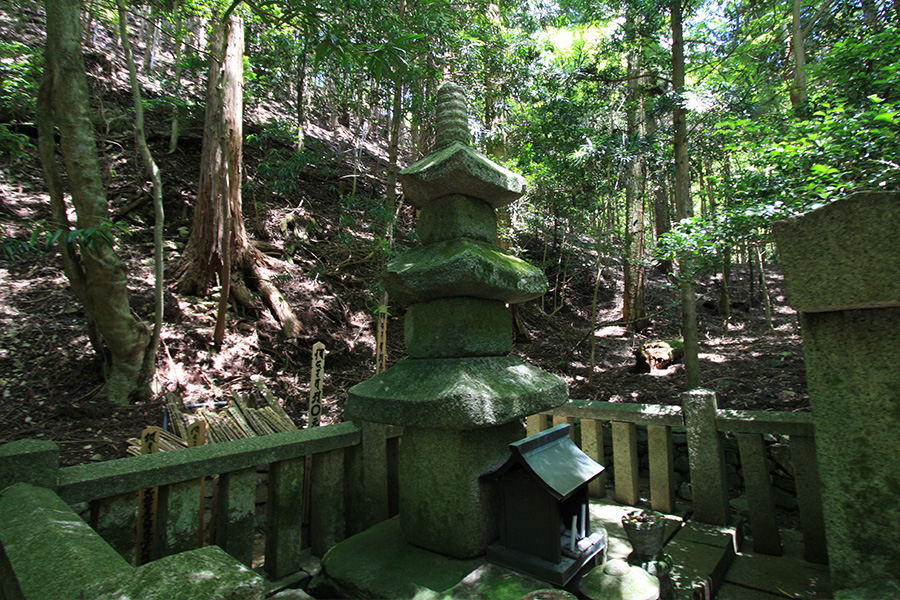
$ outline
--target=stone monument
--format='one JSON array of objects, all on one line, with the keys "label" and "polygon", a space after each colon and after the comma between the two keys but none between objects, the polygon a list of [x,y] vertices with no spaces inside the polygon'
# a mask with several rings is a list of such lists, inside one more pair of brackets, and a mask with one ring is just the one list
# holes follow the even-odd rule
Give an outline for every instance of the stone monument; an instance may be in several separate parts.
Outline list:
[{"label": "stone monument", "polygon": [[895,597],[900,559],[900,368],[896,367],[900,338],[900,193],[870,192],[855,194],[834,203],[776,225],[776,238],[784,269],[790,304],[799,312],[823,497],[823,507],[832,584],[836,590],[866,586],[882,587],[872,597]]},{"label": "stone monument", "polygon": [[523,417],[564,404],[568,395],[565,381],[509,355],[513,345],[512,319],[507,304],[533,299],[544,293],[547,283],[542,271],[496,247],[496,208],[513,202],[525,192],[525,180],[471,148],[464,91],[456,84],[445,84],[437,94],[436,151],[401,172],[400,177],[407,200],[420,211],[417,230],[422,245],[389,262],[383,284],[394,302],[408,305],[405,321],[405,340],[409,356],[382,373],[351,388],[345,411],[352,418],[405,426],[399,455],[399,519],[403,538],[413,545],[461,560],[479,556],[498,535],[497,501],[490,485],[479,482],[479,477],[499,467],[509,456],[508,444],[524,436]]}]

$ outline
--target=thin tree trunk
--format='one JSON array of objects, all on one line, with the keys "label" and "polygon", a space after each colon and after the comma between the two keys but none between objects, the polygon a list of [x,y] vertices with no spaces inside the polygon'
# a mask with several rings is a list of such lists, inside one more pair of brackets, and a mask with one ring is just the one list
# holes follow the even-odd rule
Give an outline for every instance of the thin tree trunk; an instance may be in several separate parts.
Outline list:
[{"label": "thin tree trunk", "polygon": [[398,168],[399,144],[402,121],[402,83],[398,80],[394,86],[392,101],[389,140],[389,165],[386,180],[386,198],[388,208],[393,209],[396,201],[396,184]]},{"label": "thin tree trunk", "polygon": [[[720,294],[718,311],[724,318],[724,322],[726,330],[730,321],[731,313],[731,293],[732,281],[731,277],[732,257],[732,247],[729,245],[722,250],[722,286]],[[723,196],[723,202],[725,206],[725,210],[728,210],[730,203],[730,196],[732,185],[730,166],[730,162],[726,154],[723,160],[723,169],[726,186],[726,192]]]},{"label": "thin tree trunk", "polygon": [[296,87],[296,110],[298,126],[296,148],[296,152],[302,152],[305,140],[306,118],[306,94],[307,60],[306,37],[305,34],[299,54],[297,58],[296,75],[297,82]]},{"label": "thin tree trunk", "polygon": [[596,343],[597,311],[600,284],[604,267],[603,256],[604,256],[601,242],[600,221],[599,216],[597,217],[595,228],[597,256],[595,282],[593,288],[592,300],[591,304],[590,333],[590,359],[588,379],[588,383],[593,383],[593,378],[596,365]]},{"label": "thin tree trunk", "polygon": [[147,38],[145,46],[145,52],[142,67],[143,72],[148,75],[155,69],[155,62],[156,48],[158,39],[159,21],[159,13],[157,8],[153,7],[147,23]]},{"label": "thin tree trunk", "polygon": [[638,59],[639,49],[629,53],[628,62],[629,77],[628,86],[627,134],[631,154],[630,165],[626,178],[626,219],[623,304],[623,322],[629,322],[628,329],[632,331],[639,331],[648,325],[644,300],[644,271],[643,258],[645,246],[643,190],[644,190],[644,166],[640,141],[642,137],[644,121],[643,101],[640,82],[637,76],[640,66]]},{"label": "thin tree trunk", "polygon": [[[654,233],[657,244],[666,233],[672,228],[669,213],[669,205],[668,180],[665,168],[657,167],[651,178],[653,185],[653,205]],[[650,111],[647,121],[647,136],[652,138],[659,129],[659,121],[654,111]],[[665,260],[657,263],[657,269],[664,273],[670,273],[672,269],[671,261]]]},{"label": "thin tree trunk", "polygon": [[[183,38],[184,36],[182,1],[176,0],[173,9],[173,13],[175,21],[174,41],[175,45],[174,60],[175,64],[174,73],[174,97],[179,98],[181,94],[182,56],[184,44]],[[172,114],[171,132],[170,136],[169,153],[174,153],[177,149],[178,140],[180,131],[180,107],[176,105],[173,109]]]},{"label": "thin tree trunk", "polygon": [[718,312],[723,316],[725,325],[727,327],[731,316],[730,307],[731,303],[730,299],[731,281],[731,261],[732,259],[730,247],[725,247],[722,251],[722,283],[718,306]]},{"label": "thin tree trunk", "polygon": [[801,21],[802,0],[792,0],[792,50],[794,61],[794,66],[793,81],[790,96],[791,103],[793,107],[805,104],[807,99],[806,57],[804,43],[804,34]]},{"label": "thin tree trunk", "polygon": [[775,332],[772,316],[771,301],[769,296],[765,273],[764,252],[764,243],[756,247],[755,255],[759,268],[759,273],[760,289],[763,301],[768,328],[771,332]]},{"label": "thin tree trunk", "polygon": [[[62,154],[77,220],[75,226],[79,229],[108,227],[108,206],[99,168],[96,143],[90,116],[89,94],[82,52],[78,0],[54,0],[45,3],[47,30],[47,49],[39,102],[39,129],[42,165],[51,195],[51,208],[57,225],[66,231],[70,227],[63,198],[62,180],[55,163],[53,115],[59,132]],[[91,335],[96,350],[104,359],[106,384],[105,393],[112,402],[125,404],[133,397],[146,397],[150,390],[140,379],[144,356],[150,340],[149,328],[131,314],[127,290],[126,268],[111,246],[100,240],[93,244],[61,245],[64,267],[73,289],[85,308],[89,329],[100,335]]]},{"label": "thin tree trunk", "polygon": [[753,308],[758,300],[759,300],[756,291],[755,261],[753,258],[753,252],[748,243],[745,247],[749,274],[748,285],[748,307]]},{"label": "thin tree trunk", "polygon": [[[673,86],[678,99],[673,111],[674,131],[675,192],[678,220],[693,218],[693,208],[690,190],[690,168],[687,138],[686,114],[683,103],[685,72],[682,6],[682,0],[671,0],[671,22],[673,38],[672,50],[673,58]],[[701,381],[698,352],[699,341],[696,304],[696,297],[689,255],[683,254],[679,259],[681,274],[682,332],[684,340],[684,359],[687,390],[699,387]]]},{"label": "thin tree trunk", "polygon": [[164,210],[162,195],[162,181],[160,171],[147,144],[144,127],[144,115],[139,82],[127,25],[127,11],[124,0],[117,0],[120,38],[128,68],[135,112],[135,123],[134,138],[145,170],[152,183],[152,193],[155,217],[154,230],[154,304],[155,312],[153,329],[142,367],[141,381],[150,382],[155,372],[156,356],[163,321],[164,307],[164,276],[163,253]]}]

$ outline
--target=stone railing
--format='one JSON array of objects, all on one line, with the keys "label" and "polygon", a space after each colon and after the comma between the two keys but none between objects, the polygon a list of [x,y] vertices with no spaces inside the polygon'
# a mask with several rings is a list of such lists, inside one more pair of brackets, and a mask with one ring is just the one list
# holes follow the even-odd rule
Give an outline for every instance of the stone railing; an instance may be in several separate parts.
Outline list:
[{"label": "stone railing", "polygon": [[[804,557],[811,562],[826,563],[824,524],[811,414],[767,411],[739,411],[717,409],[715,393],[704,390],[693,390],[682,395],[682,406],[620,403],[573,400],[560,407],[528,418],[528,434],[532,435],[552,425],[567,423],[577,425],[571,429],[583,451],[600,464],[608,466],[614,481],[613,494],[616,501],[633,506],[641,504],[641,465],[646,465],[651,509],[667,513],[675,512],[677,481],[683,477],[676,472],[676,461],[686,462],[683,489],[689,492],[695,520],[724,526],[730,516],[729,489],[743,488],[748,507],[748,518],[755,551],[770,554],[782,554],[773,482],[772,460],[766,439],[783,435],[789,442],[788,462],[792,481],[788,487],[794,489],[804,543]],[[591,484],[594,497],[606,497],[607,479],[602,475]],[[681,449],[672,439],[676,436],[685,441]],[[787,492],[777,489],[779,496]]]},{"label": "stone railing", "polygon": [[[271,582],[289,577],[296,571],[307,548],[320,558],[333,544],[392,515],[395,509],[396,447],[401,428],[375,424],[347,423],[268,435],[230,442],[63,468],[58,467],[58,448],[52,442],[25,440],[0,447],[0,490],[19,481],[48,488],[83,515],[87,523],[129,563],[139,563],[215,543],[246,566],[258,566],[261,558],[266,576]],[[138,496],[155,489],[155,519],[138,515]],[[149,550],[135,540],[146,530],[154,541]],[[215,481],[215,492],[203,507],[203,487]],[[201,522],[215,533],[201,542]],[[309,507],[304,506],[304,486],[308,486]],[[259,532],[264,532],[264,552],[260,552]]]}]

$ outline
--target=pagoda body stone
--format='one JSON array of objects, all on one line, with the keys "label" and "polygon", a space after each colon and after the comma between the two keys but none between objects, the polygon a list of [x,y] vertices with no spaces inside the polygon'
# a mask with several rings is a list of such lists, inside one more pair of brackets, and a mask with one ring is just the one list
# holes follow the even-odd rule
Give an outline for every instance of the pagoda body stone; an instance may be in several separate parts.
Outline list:
[{"label": "pagoda body stone", "polygon": [[479,557],[498,535],[497,500],[489,485],[480,482],[479,477],[498,468],[508,457],[508,444],[524,436],[523,417],[561,405],[568,398],[565,381],[508,355],[512,348],[513,328],[507,305],[541,296],[548,284],[542,271],[494,246],[496,231],[495,208],[512,202],[525,192],[525,180],[470,148],[464,92],[458,85],[446,84],[438,94],[436,151],[401,172],[400,179],[410,203],[421,209],[417,231],[423,245],[389,262],[383,284],[393,301],[408,305],[405,321],[405,340],[409,356],[384,372],[350,389],[346,410],[351,417],[406,426],[400,450],[400,523],[405,540],[415,545],[457,558]]}]

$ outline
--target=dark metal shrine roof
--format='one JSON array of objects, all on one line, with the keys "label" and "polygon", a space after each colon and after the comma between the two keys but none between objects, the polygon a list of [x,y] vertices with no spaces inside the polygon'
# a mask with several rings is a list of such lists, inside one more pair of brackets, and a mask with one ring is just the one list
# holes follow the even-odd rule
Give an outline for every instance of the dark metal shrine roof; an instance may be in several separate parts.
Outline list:
[{"label": "dark metal shrine roof", "polygon": [[570,424],[562,424],[509,445],[512,455],[503,466],[488,476],[493,479],[499,478],[518,464],[534,476],[543,488],[557,500],[564,500],[578,488],[598,476],[605,469],[589,457],[573,443],[569,435]]}]

